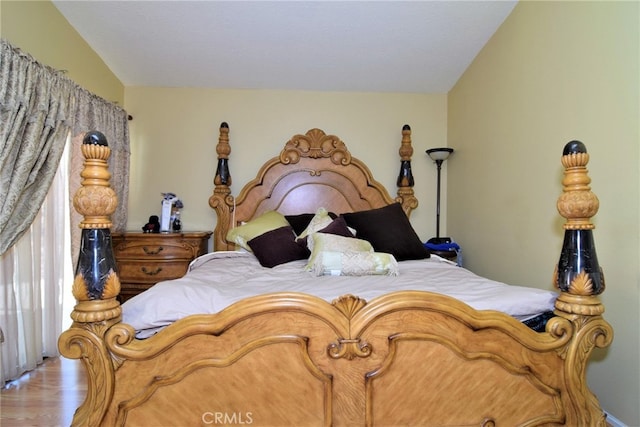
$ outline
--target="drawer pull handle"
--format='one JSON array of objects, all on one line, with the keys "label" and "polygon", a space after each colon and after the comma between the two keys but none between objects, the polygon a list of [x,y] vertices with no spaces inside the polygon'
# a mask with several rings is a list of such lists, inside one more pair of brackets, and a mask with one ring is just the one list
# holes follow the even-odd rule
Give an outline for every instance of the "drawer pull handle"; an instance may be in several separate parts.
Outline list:
[{"label": "drawer pull handle", "polygon": [[161,246],[154,250],[149,249],[148,247],[144,246],[143,249],[146,254],[150,255],[154,255],[159,254],[162,250],[163,252],[163,247]]},{"label": "drawer pull handle", "polygon": [[152,271],[147,270],[147,268],[143,266],[141,269],[143,273],[152,276],[156,275],[162,271],[162,267],[158,267],[156,270]]}]

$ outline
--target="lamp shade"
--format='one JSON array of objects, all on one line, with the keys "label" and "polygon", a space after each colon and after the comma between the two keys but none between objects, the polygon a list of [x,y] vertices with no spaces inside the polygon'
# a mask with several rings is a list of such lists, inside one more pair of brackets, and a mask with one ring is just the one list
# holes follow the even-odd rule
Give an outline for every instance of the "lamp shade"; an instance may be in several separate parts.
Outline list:
[{"label": "lamp shade", "polygon": [[453,148],[444,147],[442,148],[435,148],[426,150],[426,154],[428,154],[431,159],[435,161],[442,161],[446,160],[453,151],[454,151]]}]

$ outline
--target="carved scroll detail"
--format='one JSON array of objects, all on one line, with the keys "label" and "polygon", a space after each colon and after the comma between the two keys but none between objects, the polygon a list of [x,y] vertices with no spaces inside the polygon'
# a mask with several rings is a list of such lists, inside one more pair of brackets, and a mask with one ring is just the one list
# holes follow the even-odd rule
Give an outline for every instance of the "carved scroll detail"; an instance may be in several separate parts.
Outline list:
[{"label": "carved scroll detail", "polygon": [[[351,360],[357,357],[364,358],[369,356],[372,351],[372,347],[367,342],[363,342],[360,338],[340,338],[335,342],[328,345],[327,352],[331,358],[336,359],[344,358]],[[364,299],[351,295],[344,295],[332,301],[332,305],[348,319],[352,319],[354,315],[360,311],[367,303]]]},{"label": "carved scroll detail", "polygon": [[120,321],[119,317],[110,321],[90,324],[75,324],[61,335],[58,342],[59,350],[64,357],[81,360],[87,372],[89,385],[87,397],[74,415],[72,426],[95,426],[100,425],[108,406],[112,399],[115,386],[114,375],[114,364],[101,338],[106,330],[114,323]]},{"label": "carved scroll detail", "polygon": [[575,336],[570,345],[564,349],[564,354],[560,354],[565,360],[564,366],[566,382],[570,384],[568,388],[568,397],[574,404],[575,410],[568,413],[566,425],[583,425],[606,426],[605,417],[597,399],[590,390],[585,378],[585,368],[594,347],[605,348],[611,344],[613,337],[613,331],[610,325],[599,316],[585,316],[575,315],[570,317],[575,329]]},{"label": "carved scroll detail", "polygon": [[298,134],[293,136],[286,144],[280,154],[280,161],[284,164],[296,164],[302,157],[315,158],[330,158],[333,163],[337,165],[348,165],[351,161],[351,155],[343,141],[335,135],[326,135],[324,131],[315,128],[310,130],[304,135]]},{"label": "carved scroll detail", "polygon": [[404,212],[408,217],[413,209],[417,208],[418,204],[418,201],[414,194],[414,190],[410,187],[405,188],[399,187],[397,191],[398,196],[395,199],[395,201],[401,204]]},{"label": "carved scroll detail", "polygon": [[216,226],[214,230],[214,237],[213,246],[214,250],[226,250],[227,248],[226,233],[227,225],[230,224],[234,203],[234,197],[230,195],[230,188],[226,186],[216,186],[214,193],[209,199],[209,205],[216,211],[217,217]]},{"label": "carved scroll detail", "polygon": [[356,357],[365,358],[372,354],[372,347],[367,342],[363,342],[358,338],[356,339],[340,339],[328,346],[327,351],[330,357],[334,359],[346,358],[347,360],[351,360]]}]

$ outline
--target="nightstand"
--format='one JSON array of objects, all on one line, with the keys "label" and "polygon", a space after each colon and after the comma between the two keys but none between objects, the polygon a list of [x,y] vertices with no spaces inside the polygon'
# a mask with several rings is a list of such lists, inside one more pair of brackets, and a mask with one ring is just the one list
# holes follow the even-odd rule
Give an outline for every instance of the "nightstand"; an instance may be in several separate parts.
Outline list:
[{"label": "nightstand", "polygon": [[127,232],[115,232],[111,234],[113,251],[115,257],[121,284],[121,290],[119,299],[121,303],[149,288],[161,281],[182,277],[187,271],[189,263],[195,258],[208,252],[208,242],[212,232],[153,233]]}]

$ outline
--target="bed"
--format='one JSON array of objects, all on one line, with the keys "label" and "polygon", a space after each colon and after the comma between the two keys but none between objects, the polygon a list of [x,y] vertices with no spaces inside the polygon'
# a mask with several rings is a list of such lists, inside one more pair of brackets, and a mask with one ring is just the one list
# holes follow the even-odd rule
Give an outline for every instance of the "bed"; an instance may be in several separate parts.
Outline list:
[{"label": "bed", "polygon": [[[590,191],[586,147],[576,140],[566,144],[562,157],[565,174],[557,210],[566,218],[564,244],[553,277],[556,293],[501,284],[498,293],[513,293],[514,312],[496,305],[481,292],[483,279],[416,246],[408,218],[418,204],[413,192],[411,128],[403,126],[399,152],[400,168],[395,199],[374,177],[366,165],[351,154],[341,139],[316,128],[290,138],[277,156],[269,159],[235,197],[231,192],[229,126],[222,123],[217,146],[218,159],[210,205],[217,213],[213,252],[195,260],[184,279],[194,281],[187,310],[178,305],[178,296],[161,290],[173,284],[159,284],[124,304],[124,310],[117,300],[119,280],[111,246],[109,218],[117,203],[106,166],[110,152],[105,137],[98,132],[87,133],[82,148],[85,159],[82,188],[77,193],[73,204],[83,216],[81,250],[72,291],[76,300],[72,326],[59,337],[61,355],[82,361],[88,372],[88,394],[74,416],[73,425],[231,425],[246,424],[270,426],[347,425],[493,426],[498,425],[605,425],[605,416],[596,397],[588,388],[584,371],[593,348],[609,346],[614,332],[602,316],[604,308],[597,296],[604,291],[604,277],[597,260],[590,218],[598,212],[598,198]],[[452,281],[471,289],[480,281],[475,299],[439,288],[449,273],[458,274]],[[422,275],[436,278],[427,290],[403,282],[413,270],[428,267]],[[209,302],[198,283],[217,276],[216,294]],[[228,298],[220,307],[215,304],[234,288],[257,288]],[[134,312],[147,310],[155,316],[142,325]],[[257,278],[263,273],[270,277],[266,284]],[[309,251],[302,256],[292,244]],[[530,307],[528,301],[539,300],[540,306]]]}]

